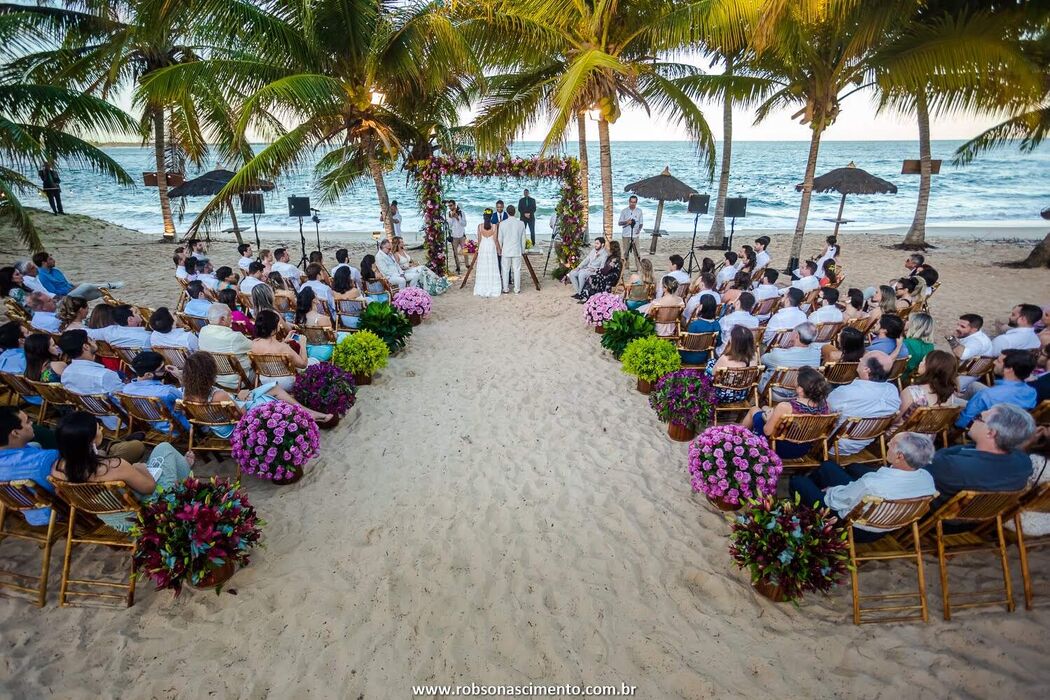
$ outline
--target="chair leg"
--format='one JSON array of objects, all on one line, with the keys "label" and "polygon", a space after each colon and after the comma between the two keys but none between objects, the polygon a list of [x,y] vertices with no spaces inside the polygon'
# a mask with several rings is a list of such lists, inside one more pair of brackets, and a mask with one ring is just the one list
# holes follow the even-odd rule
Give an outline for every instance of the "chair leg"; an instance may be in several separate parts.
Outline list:
[{"label": "chair leg", "polygon": [[917,522],[912,522],[912,534],[914,541],[914,545],[916,556],[919,593],[921,612],[921,616],[924,623],[928,622],[928,609],[925,576],[923,560]]},{"label": "chair leg", "polygon": [[44,607],[46,603],[47,592],[47,588],[49,577],[50,559],[53,543],[53,537],[55,525],[57,517],[55,510],[52,508],[47,530],[46,541],[44,545],[43,558],[39,583],[37,603],[37,607]]},{"label": "chair leg", "polygon": [[855,625],[861,625],[861,616],[859,590],[859,580],[857,568],[858,564],[856,557],[855,544],[852,530],[852,526],[848,530],[848,542],[850,565],[850,572],[852,593],[853,619]]},{"label": "chair leg", "polygon": [[996,517],[996,523],[1000,556],[1006,596],[1006,604],[1008,612],[1013,612],[1015,608],[1013,597],[1012,586],[1009,569],[1008,556],[1001,514]]},{"label": "chair leg", "polygon": [[136,569],[135,562],[135,554],[137,550],[137,546],[132,546],[130,554],[130,565],[129,588],[126,602],[126,606],[130,608],[134,603],[134,597],[136,582],[136,578],[135,573]]},{"label": "chair leg", "polygon": [[943,602],[943,616],[946,621],[951,620],[950,597],[948,583],[947,560],[943,538],[943,528],[942,521],[938,520],[936,524],[936,535]]},{"label": "chair leg", "polygon": [[1033,598],[1029,566],[1021,519],[1021,515],[1019,511],[1014,517],[1015,530],[1017,538],[1017,545],[1021,567],[1025,601],[1025,606],[1027,610],[1032,610],[1032,598]]},{"label": "chair leg", "polygon": [[62,575],[60,587],[60,607],[67,607],[66,601],[73,541],[74,530],[76,519],[76,507],[70,506],[69,519],[67,534],[66,547],[64,553]]}]

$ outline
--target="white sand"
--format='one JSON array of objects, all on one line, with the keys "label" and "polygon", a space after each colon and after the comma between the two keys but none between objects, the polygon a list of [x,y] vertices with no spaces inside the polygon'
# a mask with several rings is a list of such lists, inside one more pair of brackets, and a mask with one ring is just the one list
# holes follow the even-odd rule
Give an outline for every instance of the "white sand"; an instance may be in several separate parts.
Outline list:
[{"label": "white sand", "polygon": [[[416,683],[590,683],[638,685],[640,698],[754,697],[769,691],[780,697],[984,697],[1045,692],[1047,609],[959,611],[951,623],[942,621],[935,561],[927,558],[931,623],[853,627],[848,587],[804,600],[799,609],[760,598],[729,559],[724,518],[690,493],[685,444],[673,443],[619,365],[603,352],[564,288],[546,281],[543,291],[485,301],[457,288],[436,300],[435,311],[372,386],[363,387],[350,420],[322,436],[323,453],[299,484],[282,488],[248,478],[246,487],[264,519],[266,545],[221,596],[187,589],[178,601],[144,583],[131,610],[59,609],[57,593],[62,547],[53,554],[50,605],[41,611],[19,601],[0,599],[0,695],[26,698],[407,697]],[[1002,318],[1019,299],[1046,303],[1050,286],[1046,271],[998,272],[990,262],[1024,257],[1024,245],[948,242],[930,256],[946,281],[935,302],[939,336],[963,309]],[[140,243],[142,238],[71,216],[77,239],[52,235],[52,250],[70,278],[124,278],[129,285],[119,296],[158,305],[176,298],[168,247]],[[876,247],[889,240],[871,237],[845,250],[850,285],[877,283],[898,271],[902,254]],[[953,592],[996,583],[995,557],[981,555],[953,563]],[[900,563],[865,568],[862,580],[871,591],[913,585],[914,570]],[[1033,555],[1037,594],[1046,601],[1050,555]],[[87,568],[115,570],[118,555],[102,551],[80,561]],[[0,543],[4,561],[29,562],[24,546]],[[232,245],[213,247],[215,261],[235,261]],[[1021,584],[1016,553],[1010,559],[1017,598]],[[782,262],[786,238],[774,242],[775,261]],[[1,233],[4,251],[16,250],[9,231]],[[1002,282],[988,289],[989,273]]]}]

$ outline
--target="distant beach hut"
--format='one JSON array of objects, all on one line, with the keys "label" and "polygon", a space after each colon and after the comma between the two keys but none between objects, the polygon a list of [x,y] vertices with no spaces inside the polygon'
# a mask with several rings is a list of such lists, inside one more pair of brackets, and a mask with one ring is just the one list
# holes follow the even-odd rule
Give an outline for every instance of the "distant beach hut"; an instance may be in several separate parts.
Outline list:
[{"label": "distant beach hut", "polygon": [[654,225],[652,231],[653,236],[650,248],[650,254],[655,253],[665,201],[688,201],[690,195],[697,194],[697,191],[670,174],[669,167],[665,167],[661,174],[629,184],[624,188],[624,192],[630,192],[644,198],[658,200],[658,206]]},{"label": "distant beach hut", "polygon": [[[848,166],[835,169],[814,179],[813,184],[813,191],[822,193],[833,192],[838,192],[842,194],[836,219],[824,219],[835,224],[834,235],[838,235],[840,225],[852,221],[843,218],[843,212],[846,196],[850,194],[896,194],[898,189],[893,183],[873,175],[862,169],[856,167],[855,163],[850,162]],[[796,191],[803,191],[803,182],[796,185]]]},{"label": "distant beach hut", "polygon": [[[198,177],[187,181],[180,185],[169,190],[169,197],[177,197],[181,198],[203,196],[215,197],[227,185],[234,176],[234,172],[224,169],[218,169],[208,172]],[[232,231],[235,235],[239,243],[242,242],[232,198],[225,201],[230,213],[232,222]],[[261,191],[266,192],[272,191],[276,184],[261,179],[250,187],[248,191],[255,192]],[[257,227],[256,229],[257,248],[259,244]]]}]

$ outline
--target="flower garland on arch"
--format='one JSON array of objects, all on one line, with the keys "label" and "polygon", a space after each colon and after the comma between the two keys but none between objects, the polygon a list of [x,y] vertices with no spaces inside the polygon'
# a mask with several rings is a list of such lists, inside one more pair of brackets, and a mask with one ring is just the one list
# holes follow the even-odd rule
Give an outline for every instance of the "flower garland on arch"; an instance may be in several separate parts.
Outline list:
[{"label": "flower garland on arch", "polygon": [[556,211],[560,240],[555,249],[559,262],[571,268],[577,266],[584,239],[582,189],[578,159],[568,156],[555,157],[513,158],[444,157],[437,156],[413,162],[410,167],[416,178],[416,188],[424,223],[424,244],[427,254],[429,268],[438,274],[445,275],[447,271],[444,234],[439,223],[443,198],[442,178],[447,177],[510,177],[536,179],[560,179],[562,183]]}]

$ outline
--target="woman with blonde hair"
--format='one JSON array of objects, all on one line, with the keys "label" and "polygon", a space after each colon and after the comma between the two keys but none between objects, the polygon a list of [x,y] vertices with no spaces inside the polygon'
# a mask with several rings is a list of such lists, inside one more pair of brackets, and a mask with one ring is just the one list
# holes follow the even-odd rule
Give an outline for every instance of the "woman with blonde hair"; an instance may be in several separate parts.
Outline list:
[{"label": "woman with blonde hair", "polygon": [[875,291],[868,304],[869,308],[868,316],[872,321],[872,327],[875,327],[883,314],[897,314],[896,293],[893,287],[888,285],[880,285]]},{"label": "woman with blonde hair", "polygon": [[57,308],[55,314],[60,323],[58,328],[62,332],[73,329],[84,328],[84,320],[88,314],[88,302],[82,298],[78,297],[65,296],[59,303]]},{"label": "woman with blonde hair", "polygon": [[649,290],[655,290],[655,280],[652,262],[648,259],[642,259],[639,268],[639,272],[632,274],[629,280],[629,288],[625,302],[629,310],[636,310],[650,301]]},{"label": "woman with blonde hair", "polygon": [[934,323],[931,315],[922,311],[910,314],[906,322],[905,338],[902,344],[908,348],[908,362],[906,370],[906,374],[913,372],[918,368],[923,358],[934,349],[933,339],[934,329]]}]

